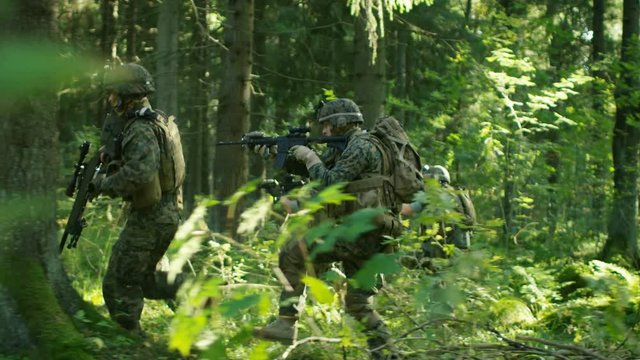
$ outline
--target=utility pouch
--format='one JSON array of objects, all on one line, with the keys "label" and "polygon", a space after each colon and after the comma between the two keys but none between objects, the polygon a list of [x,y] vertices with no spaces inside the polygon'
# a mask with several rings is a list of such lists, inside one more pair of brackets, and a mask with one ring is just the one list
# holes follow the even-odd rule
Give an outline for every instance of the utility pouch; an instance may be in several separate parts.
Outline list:
[{"label": "utility pouch", "polygon": [[157,204],[160,202],[162,194],[159,176],[157,171],[150,183],[143,185],[140,190],[132,194],[132,199],[131,203],[132,208],[137,209],[146,208]]}]

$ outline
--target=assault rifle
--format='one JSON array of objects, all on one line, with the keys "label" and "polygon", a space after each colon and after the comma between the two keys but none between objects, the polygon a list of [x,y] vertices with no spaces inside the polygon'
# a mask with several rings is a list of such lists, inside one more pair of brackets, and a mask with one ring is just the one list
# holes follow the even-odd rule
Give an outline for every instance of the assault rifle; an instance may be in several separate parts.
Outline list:
[{"label": "assault rifle", "polygon": [[277,151],[275,161],[276,168],[283,168],[286,158],[291,147],[298,145],[302,145],[307,146],[314,143],[326,143],[327,146],[336,148],[342,152],[346,146],[347,137],[341,136],[310,136],[306,135],[311,131],[309,127],[303,126],[301,127],[289,127],[289,132],[287,135],[272,137],[268,137],[260,135],[246,135],[239,141],[225,141],[217,142],[216,145],[246,145],[250,147],[255,146],[270,146],[277,145]]},{"label": "assault rifle", "polygon": [[264,179],[258,188],[263,189],[272,196],[276,200],[283,196],[293,189],[301,187],[307,183],[303,179],[298,179],[293,175],[289,174],[285,174],[283,178],[279,181],[275,179]]},{"label": "assault rifle", "polygon": [[83,229],[87,225],[83,215],[88,201],[94,197],[93,190],[89,185],[95,176],[101,169],[100,153],[98,151],[87,163],[85,160],[90,148],[90,143],[86,141],[79,147],[80,155],[77,163],[74,165],[75,169],[71,180],[65,192],[67,196],[72,197],[77,192],[59,247],[59,251],[62,252],[68,237],[71,234],[71,238],[66,248],[75,248]]}]

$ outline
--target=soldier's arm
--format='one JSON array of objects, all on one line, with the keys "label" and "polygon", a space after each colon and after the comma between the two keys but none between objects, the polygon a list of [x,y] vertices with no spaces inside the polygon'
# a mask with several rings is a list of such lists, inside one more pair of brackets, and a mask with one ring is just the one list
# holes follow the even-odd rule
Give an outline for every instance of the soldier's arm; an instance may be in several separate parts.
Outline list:
[{"label": "soldier's arm", "polygon": [[319,180],[322,185],[326,186],[342,182],[348,182],[353,180],[363,173],[377,171],[381,166],[381,156],[378,149],[370,142],[364,139],[358,137],[350,141],[342,155],[336,160],[335,165],[329,170],[323,162],[312,166],[309,170],[310,176],[313,180]]},{"label": "soldier's arm", "polygon": [[102,192],[111,195],[126,196],[130,195],[152,180],[160,166],[160,151],[155,134],[151,126],[139,121],[133,124],[125,133],[122,146],[122,167],[113,175],[106,178],[102,184]]}]

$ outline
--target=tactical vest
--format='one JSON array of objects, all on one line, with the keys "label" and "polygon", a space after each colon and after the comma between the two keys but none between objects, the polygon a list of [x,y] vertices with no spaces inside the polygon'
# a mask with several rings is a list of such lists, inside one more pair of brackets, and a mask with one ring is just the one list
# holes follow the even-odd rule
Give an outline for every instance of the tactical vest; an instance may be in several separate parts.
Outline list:
[{"label": "tactical vest", "polygon": [[136,193],[132,194],[132,208],[145,208],[157,204],[161,199],[164,194],[175,194],[177,198],[178,207],[182,208],[182,199],[181,188],[185,178],[185,164],[179,131],[174,116],[167,116],[160,112],[146,111],[141,116],[130,121],[128,125],[125,129],[134,121],[147,121],[151,124],[157,139],[160,151],[160,168],[151,181],[143,186]]},{"label": "tactical vest", "polygon": [[380,140],[375,136],[369,133],[363,132],[351,136],[364,139],[374,145],[382,155],[382,170],[380,174],[376,173],[367,173],[361,174],[359,179],[349,182],[345,188],[345,192],[354,195],[355,200],[351,201],[344,201],[340,204],[327,206],[327,215],[333,218],[337,218],[354,213],[358,210],[366,208],[385,208],[390,211],[375,219],[376,224],[388,235],[397,236],[401,233],[401,225],[397,217],[401,204],[396,201],[391,176],[392,167],[389,155],[385,150]]}]

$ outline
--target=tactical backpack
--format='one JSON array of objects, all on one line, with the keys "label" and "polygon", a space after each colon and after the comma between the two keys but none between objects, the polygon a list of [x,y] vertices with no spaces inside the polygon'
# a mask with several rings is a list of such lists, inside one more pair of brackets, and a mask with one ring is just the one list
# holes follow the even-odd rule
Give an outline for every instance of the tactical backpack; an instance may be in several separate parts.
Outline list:
[{"label": "tactical backpack", "polygon": [[[367,138],[382,154],[382,174],[364,174],[362,179],[352,181],[346,186],[346,191],[352,194],[361,194],[357,201],[360,207],[386,207],[395,213],[399,212],[402,204],[411,202],[415,193],[423,189],[423,176],[420,170],[420,157],[410,143],[408,136],[397,120],[390,116],[383,116],[377,120],[372,130],[358,135]],[[372,191],[379,191],[376,195],[364,193]],[[351,209],[350,213],[358,209]]]},{"label": "tactical backpack", "polygon": [[475,208],[469,194],[468,190],[462,187],[456,187],[456,194],[458,199],[460,210],[459,212],[463,215],[462,224],[467,227],[471,227],[476,224],[477,220]]},{"label": "tactical backpack", "polygon": [[408,136],[398,121],[391,116],[383,116],[378,119],[370,133],[380,140],[385,154],[384,159],[386,168],[390,169],[390,181],[393,187],[393,191],[397,200],[402,203],[410,203],[417,192],[423,189],[424,184],[421,170],[421,161],[419,156],[411,144]]},{"label": "tactical backpack", "polygon": [[[440,222],[439,226],[439,234],[442,238],[442,241],[437,241],[433,239],[427,239],[423,242],[422,247],[424,256],[435,258],[446,258],[447,256],[443,248],[444,244],[451,244],[460,249],[467,249],[471,246],[472,230],[477,220],[474,206],[467,189],[458,186],[454,187],[446,183],[441,183],[442,189],[452,196],[451,199],[456,202],[456,207],[454,210],[462,215],[460,223],[448,224]],[[420,232],[425,232],[422,226]]]},{"label": "tactical backpack", "polygon": [[159,176],[161,189],[165,192],[177,191],[183,184],[185,177],[185,162],[182,149],[180,134],[174,116],[167,116],[163,114],[155,118],[154,123],[160,131],[155,131],[161,151]]}]

